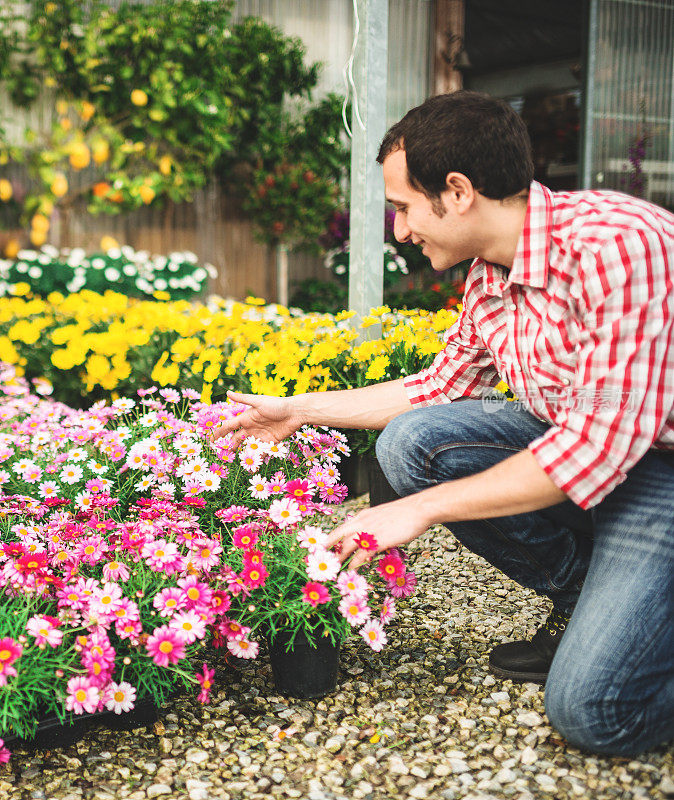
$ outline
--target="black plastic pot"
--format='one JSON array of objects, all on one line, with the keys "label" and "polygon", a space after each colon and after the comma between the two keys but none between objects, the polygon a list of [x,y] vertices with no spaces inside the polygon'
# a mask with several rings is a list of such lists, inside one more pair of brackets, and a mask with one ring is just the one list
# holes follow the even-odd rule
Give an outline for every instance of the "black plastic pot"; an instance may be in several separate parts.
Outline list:
[{"label": "black plastic pot", "polygon": [[113,730],[131,730],[153,724],[159,717],[158,706],[151,700],[139,700],[131,712],[119,714],[109,711],[98,712],[91,714],[71,715],[72,725],[68,720],[64,723],[54,714],[44,716],[39,722],[35,737],[27,739],[9,735],[4,739],[6,746],[11,750],[18,747],[29,749],[50,749],[66,747],[81,739],[93,729],[104,726]]},{"label": "black plastic pot", "polygon": [[391,486],[379,464],[376,456],[368,456],[367,461],[370,501],[370,507],[400,499],[399,496]]},{"label": "black plastic pot", "polygon": [[339,667],[340,645],[335,645],[326,637],[315,637],[314,642],[315,646],[311,645],[304,634],[300,632],[295,636],[290,650],[286,649],[290,640],[290,635],[279,631],[272,641],[268,640],[270,658],[275,687],[280,694],[301,699],[314,699],[326,696],[336,689]]},{"label": "black plastic pot", "polygon": [[348,490],[348,498],[351,499],[365,494],[368,490],[368,479],[366,457],[354,454],[344,459],[339,465],[340,476],[340,481],[346,485]]}]

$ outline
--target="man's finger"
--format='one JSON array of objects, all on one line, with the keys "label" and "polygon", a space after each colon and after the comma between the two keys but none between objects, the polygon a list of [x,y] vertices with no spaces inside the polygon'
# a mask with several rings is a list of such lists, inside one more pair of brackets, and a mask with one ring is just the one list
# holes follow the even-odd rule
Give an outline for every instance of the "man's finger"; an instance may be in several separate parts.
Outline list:
[{"label": "man's finger", "polygon": [[231,401],[253,406],[255,403],[256,395],[248,394],[227,390],[227,398]]},{"label": "man's finger", "polygon": [[237,416],[223,422],[223,423],[213,430],[213,438],[219,438],[232,432],[240,426],[240,422]]},{"label": "man's finger", "polygon": [[357,570],[358,568],[362,566],[370,560],[370,554],[362,550],[359,550],[354,556],[349,565],[349,569]]}]

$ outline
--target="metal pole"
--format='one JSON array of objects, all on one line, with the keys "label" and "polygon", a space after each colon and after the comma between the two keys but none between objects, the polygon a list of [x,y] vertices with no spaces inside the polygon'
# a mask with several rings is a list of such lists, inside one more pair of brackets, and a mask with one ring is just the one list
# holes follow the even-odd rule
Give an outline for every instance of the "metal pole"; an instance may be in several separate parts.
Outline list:
[{"label": "metal pole", "polygon": [[596,69],[596,54],[598,34],[598,0],[586,0],[586,11],[584,45],[584,79],[582,125],[582,143],[580,156],[579,189],[588,189],[592,188],[593,181],[592,177],[594,165],[593,160],[595,105],[596,99],[595,73]]},{"label": "metal pole", "polygon": [[[354,0],[354,27],[359,28],[354,73],[355,90],[352,105],[352,130],[349,283],[349,308],[357,312],[355,322],[367,314],[372,307],[381,305],[383,297],[384,187],[381,167],[376,162],[376,154],[386,130],[387,53],[388,33],[388,0]],[[370,327],[370,335],[378,335]]]}]

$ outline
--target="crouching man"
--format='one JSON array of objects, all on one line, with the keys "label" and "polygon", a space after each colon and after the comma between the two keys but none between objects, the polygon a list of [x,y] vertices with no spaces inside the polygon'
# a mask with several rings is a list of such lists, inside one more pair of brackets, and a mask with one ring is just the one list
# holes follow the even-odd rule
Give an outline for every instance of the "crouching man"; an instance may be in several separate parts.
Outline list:
[{"label": "crouching man", "polygon": [[[404,545],[437,523],[445,523],[461,542],[522,585],[552,599],[552,613],[532,640],[497,645],[489,656],[493,673],[517,681],[544,682],[548,719],[571,743],[598,753],[630,756],[674,737],[674,216],[654,205],[614,192],[585,191],[553,193],[534,180],[529,140],[521,119],[506,103],[467,91],[428,99],[389,130],[379,150],[388,199],[395,207],[395,238],[419,245],[439,272],[472,257],[460,317],[448,332],[447,343],[430,368],[405,379],[352,390],[279,398],[232,394],[251,407],[216,432],[280,440],[304,424],[382,429],[377,445],[378,460],[400,499],[356,514],[331,534],[330,545],[342,543],[341,559],[355,552],[354,534],[365,529],[376,537],[381,549]],[[505,379],[518,401],[493,404],[489,394]]]}]

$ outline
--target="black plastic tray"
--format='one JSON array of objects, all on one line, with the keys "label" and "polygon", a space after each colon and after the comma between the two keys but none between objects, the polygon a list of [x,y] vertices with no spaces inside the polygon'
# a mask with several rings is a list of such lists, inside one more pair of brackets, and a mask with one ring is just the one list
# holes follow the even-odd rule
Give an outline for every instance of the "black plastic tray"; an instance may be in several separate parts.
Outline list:
[{"label": "black plastic tray", "polygon": [[43,717],[40,721],[34,738],[25,739],[17,736],[8,735],[4,740],[6,745],[10,750],[18,748],[35,749],[50,749],[66,747],[82,738],[93,729],[104,726],[114,730],[128,730],[153,724],[159,717],[159,709],[152,700],[139,700],[132,711],[118,715],[111,711],[103,711],[90,714],[72,715],[63,722],[54,714]]}]

